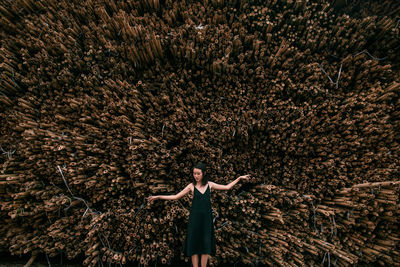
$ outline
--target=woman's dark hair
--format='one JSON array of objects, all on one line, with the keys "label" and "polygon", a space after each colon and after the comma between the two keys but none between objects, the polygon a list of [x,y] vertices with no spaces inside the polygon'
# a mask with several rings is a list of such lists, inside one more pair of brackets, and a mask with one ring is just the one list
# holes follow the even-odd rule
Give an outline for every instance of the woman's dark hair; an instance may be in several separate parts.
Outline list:
[{"label": "woman's dark hair", "polygon": [[[203,174],[202,181],[202,185],[206,185],[207,184],[209,179],[207,174],[206,171],[206,165],[204,163],[200,162],[198,163],[193,167],[201,170],[202,170],[202,176]],[[192,178],[193,178],[192,182],[194,186],[196,185],[196,181],[192,173]]]}]

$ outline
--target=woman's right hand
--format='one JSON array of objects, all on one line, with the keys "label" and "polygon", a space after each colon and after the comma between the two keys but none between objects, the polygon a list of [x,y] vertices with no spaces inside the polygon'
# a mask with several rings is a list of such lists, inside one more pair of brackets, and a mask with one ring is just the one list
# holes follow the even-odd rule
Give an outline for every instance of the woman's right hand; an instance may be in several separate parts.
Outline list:
[{"label": "woman's right hand", "polygon": [[149,196],[147,199],[148,202],[150,203],[154,200],[158,199],[158,196]]},{"label": "woman's right hand", "polygon": [[245,175],[238,177],[241,179],[243,179],[249,181],[250,179],[250,174],[246,175]]}]

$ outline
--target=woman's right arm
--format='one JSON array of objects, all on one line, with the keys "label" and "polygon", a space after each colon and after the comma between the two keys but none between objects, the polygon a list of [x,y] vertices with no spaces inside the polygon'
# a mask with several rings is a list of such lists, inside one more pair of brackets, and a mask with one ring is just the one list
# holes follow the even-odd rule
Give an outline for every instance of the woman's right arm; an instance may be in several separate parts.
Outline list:
[{"label": "woman's right arm", "polygon": [[170,200],[174,200],[176,196],[177,195],[160,195],[159,194],[158,199]]},{"label": "woman's right arm", "polygon": [[187,193],[191,191],[191,184],[188,184],[182,191],[177,194],[173,195],[164,195],[150,196],[146,199],[150,202],[156,199],[172,200],[176,200],[182,197],[187,194]]}]

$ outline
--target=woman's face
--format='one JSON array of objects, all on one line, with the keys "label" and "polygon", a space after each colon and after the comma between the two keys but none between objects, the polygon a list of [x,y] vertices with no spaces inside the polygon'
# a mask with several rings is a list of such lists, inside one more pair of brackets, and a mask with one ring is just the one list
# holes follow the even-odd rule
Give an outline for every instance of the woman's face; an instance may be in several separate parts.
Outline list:
[{"label": "woman's face", "polygon": [[193,170],[193,174],[194,178],[196,181],[197,182],[201,181],[202,179],[203,173],[202,175],[202,170],[200,169],[194,168]]}]

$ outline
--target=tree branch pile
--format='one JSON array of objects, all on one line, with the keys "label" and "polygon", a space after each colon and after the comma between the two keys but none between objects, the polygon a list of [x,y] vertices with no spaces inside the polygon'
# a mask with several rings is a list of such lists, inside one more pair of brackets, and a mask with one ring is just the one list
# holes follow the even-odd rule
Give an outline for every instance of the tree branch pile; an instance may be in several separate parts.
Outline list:
[{"label": "tree branch pile", "polygon": [[187,261],[182,252],[191,202],[190,194],[176,201],[160,201],[148,206],[145,200],[148,195],[179,193],[190,181],[194,164],[200,160],[208,164],[211,181],[225,185],[238,176],[249,173],[253,178],[248,184],[235,186],[231,192],[212,192],[218,255],[210,259],[212,267],[222,263],[257,263],[286,266],[380,264],[400,265],[399,244],[399,117],[400,21],[396,15],[400,9],[400,2],[385,0],[377,4],[372,1],[174,1],[60,1],[2,0],[0,4],[1,69],[0,90],[0,249],[16,255],[31,254],[33,259],[42,252],[51,257],[64,253],[69,258],[83,257],[83,265],[94,266],[108,262],[119,263],[139,262],[144,265],[169,264],[178,259]]}]

